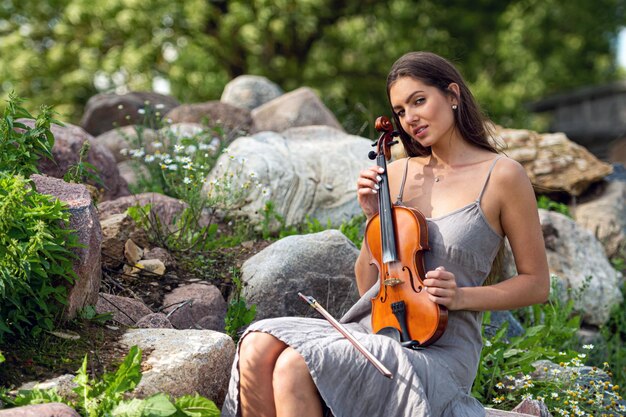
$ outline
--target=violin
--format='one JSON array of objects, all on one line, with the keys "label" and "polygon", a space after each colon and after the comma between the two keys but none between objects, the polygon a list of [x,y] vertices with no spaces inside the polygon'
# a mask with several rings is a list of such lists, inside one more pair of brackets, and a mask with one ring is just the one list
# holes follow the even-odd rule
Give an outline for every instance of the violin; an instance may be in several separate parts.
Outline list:
[{"label": "violin", "polygon": [[377,165],[383,168],[378,193],[379,211],[367,222],[365,232],[365,244],[379,273],[380,287],[378,294],[372,300],[372,328],[375,333],[388,335],[400,341],[403,346],[413,349],[418,349],[433,343],[445,332],[448,316],[447,308],[430,300],[423,284],[425,277],[424,252],[429,250],[426,218],[419,210],[391,203],[386,163],[391,157],[391,146],[398,142],[393,138],[399,135],[388,118],[382,115],[376,119],[375,129],[382,134],[374,144],[376,150],[369,153],[370,159],[376,159]]}]

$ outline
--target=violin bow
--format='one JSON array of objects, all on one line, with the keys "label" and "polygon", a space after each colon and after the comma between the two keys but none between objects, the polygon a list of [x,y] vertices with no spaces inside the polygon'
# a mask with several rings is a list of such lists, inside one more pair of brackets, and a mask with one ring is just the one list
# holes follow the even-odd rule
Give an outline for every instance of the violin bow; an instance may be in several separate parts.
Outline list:
[{"label": "violin bow", "polygon": [[382,375],[390,379],[393,379],[393,374],[370,352],[341,324],[329,313],[311,296],[306,296],[299,292],[298,295],[312,307],[318,311],[328,322],[344,336],[347,340],[351,342],[354,346]]}]

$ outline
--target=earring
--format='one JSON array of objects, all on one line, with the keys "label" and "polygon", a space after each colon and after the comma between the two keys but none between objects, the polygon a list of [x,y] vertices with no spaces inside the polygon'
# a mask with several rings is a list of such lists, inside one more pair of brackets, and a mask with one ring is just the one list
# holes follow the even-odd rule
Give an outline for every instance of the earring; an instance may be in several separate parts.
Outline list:
[{"label": "earring", "polygon": [[458,108],[457,104],[453,104],[452,107],[453,110],[456,110]]}]

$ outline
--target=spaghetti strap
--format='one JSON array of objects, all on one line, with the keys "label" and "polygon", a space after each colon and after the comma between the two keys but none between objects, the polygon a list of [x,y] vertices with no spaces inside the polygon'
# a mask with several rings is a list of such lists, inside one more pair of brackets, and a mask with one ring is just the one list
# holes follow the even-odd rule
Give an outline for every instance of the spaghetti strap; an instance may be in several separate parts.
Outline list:
[{"label": "spaghetti strap", "polygon": [[405,167],[401,184],[398,196],[395,205],[403,205],[402,199],[403,197],[403,192],[407,176],[408,170],[408,164],[411,157],[407,157]]},{"label": "spaghetti strap", "polygon": [[480,203],[481,201],[491,174],[497,162],[502,156],[503,155],[498,155],[493,161],[489,170],[486,177],[484,184],[480,193],[478,197],[477,202]]}]

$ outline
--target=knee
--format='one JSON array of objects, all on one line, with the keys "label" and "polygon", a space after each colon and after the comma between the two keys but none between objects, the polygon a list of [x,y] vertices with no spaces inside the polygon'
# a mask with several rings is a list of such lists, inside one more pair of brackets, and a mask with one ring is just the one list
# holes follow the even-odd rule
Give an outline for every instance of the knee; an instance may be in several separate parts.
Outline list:
[{"label": "knee", "polygon": [[304,358],[298,352],[291,348],[287,348],[281,353],[276,362],[273,373],[273,383],[275,393],[287,392],[298,388],[306,380],[311,380],[310,372]]},{"label": "knee", "polygon": [[259,332],[250,332],[241,340],[239,348],[239,366],[243,369],[258,368],[264,365],[273,365],[277,357],[284,348],[285,344],[268,334]]}]

